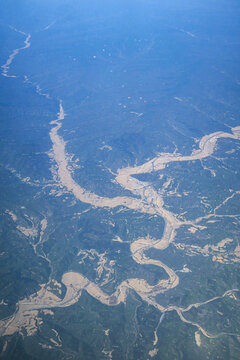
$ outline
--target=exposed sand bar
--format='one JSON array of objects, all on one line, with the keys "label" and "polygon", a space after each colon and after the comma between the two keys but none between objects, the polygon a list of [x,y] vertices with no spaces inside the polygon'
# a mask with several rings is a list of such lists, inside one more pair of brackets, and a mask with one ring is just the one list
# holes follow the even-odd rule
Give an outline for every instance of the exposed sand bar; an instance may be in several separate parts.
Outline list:
[{"label": "exposed sand bar", "polygon": [[128,196],[110,198],[98,196],[98,195],[86,190],[76,183],[73,178],[69,169],[68,157],[66,151],[66,144],[64,140],[58,133],[65,116],[62,104],[61,102],[57,120],[53,121],[51,124],[55,125],[50,132],[50,136],[53,146],[53,158],[57,165],[57,171],[60,184],[65,187],[79,200],[97,207],[106,207],[113,208],[119,206],[123,206],[128,208],[134,210],[150,214],[157,214],[163,217],[168,224],[172,227],[172,231],[168,230],[169,234],[177,228],[186,223],[178,220],[174,214],[164,208],[164,202],[160,192],[153,189],[148,183],[140,181],[130,175],[148,173],[162,169],[162,166],[170,162],[185,161],[190,161],[204,158],[212,154],[218,138],[227,138],[240,139],[240,126],[236,127],[232,129],[232,134],[223,132],[217,132],[203,137],[199,143],[199,149],[194,151],[188,156],[182,156],[178,154],[169,154],[163,153],[140,166],[130,167],[119,169],[115,179],[124,189],[128,190],[141,198],[126,197]]},{"label": "exposed sand bar", "polygon": [[[163,240],[159,240],[148,238],[143,238],[139,239],[132,243],[130,248],[131,250],[132,256],[135,261],[140,264],[149,264],[158,266],[164,269],[169,276],[169,280],[161,280],[154,286],[150,286],[146,284],[148,283],[143,282],[142,291],[151,295],[152,296],[166,291],[175,287],[179,284],[179,279],[175,272],[165,264],[159,260],[151,259],[146,256],[144,252],[149,249],[152,248],[158,249],[165,248],[165,244],[164,244]],[[130,287],[134,288],[134,281],[136,281],[132,279],[127,281],[133,285]],[[142,295],[139,293],[140,297]]]},{"label": "exposed sand bar", "polygon": [[[11,64],[18,53],[22,50],[29,48],[31,44],[30,41],[31,36],[30,34],[26,34],[20,31],[17,31],[24,35],[26,35],[26,38],[24,42],[25,45],[22,47],[18,48],[14,50],[13,51],[10,55],[5,64],[1,66],[2,70],[2,75],[6,77],[11,77],[15,78],[17,76],[13,75],[8,75],[8,72]],[[17,30],[13,28],[15,32]]]},{"label": "exposed sand bar", "polygon": [[[219,138],[225,138],[240,139],[240,126],[232,128],[232,134],[223,132],[216,132],[212,134],[204,136],[199,143],[199,149],[194,151],[188,156],[182,156],[178,154],[161,153],[159,156],[139,166],[122,168],[118,170],[115,180],[125,189],[130,191],[140,198],[126,197],[128,196],[110,198],[106,197],[102,197],[95,194],[84,189],[78,184],[74,180],[69,169],[68,158],[66,151],[66,145],[64,140],[58,133],[65,116],[63,107],[61,101],[57,120],[53,121],[52,124],[55,125],[50,132],[50,136],[53,146],[53,159],[57,165],[57,171],[60,184],[65,187],[79,200],[97,207],[106,207],[113,208],[119,206],[123,206],[133,210],[145,213],[158,215],[164,218],[165,222],[165,226],[162,239],[158,243],[158,249],[164,250],[174,239],[176,231],[180,226],[188,224],[188,222],[177,219],[176,215],[164,208],[164,203],[162,193],[158,192],[148,183],[138,180],[130,175],[148,173],[161,169],[168,163],[180,161],[191,161],[204,158],[212,154],[214,150],[216,143]],[[166,272],[169,274],[169,270]]]},{"label": "exposed sand bar", "polygon": [[[152,248],[160,250],[166,249],[175,237],[176,231],[180,226],[191,224],[186,221],[180,221],[175,214],[164,208],[163,193],[152,188],[150,184],[136,179],[131,175],[147,173],[160,170],[168,163],[180,161],[191,161],[204,158],[212,154],[219,138],[225,138],[240,139],[240,126],[232,129],[232,133],[218,132],[204,136],[199,143],[199,149],[194,151],[188,156],[182,156],[178,154],[169,154],[163,153],[149,161],[139,166],[122,168],[118,170],[115,180],[124,188],[132,192],[137,198],[127,196],[110,198],[99,196],[84,189],[75,182],[69,169],[69,157],[66,152],[66,144],[64,140],[58,133],[65,115],[61,101],[57,119],[51,122],[52,128],[50,132],[50,136],[52,143],[52,159],[56,164],[59,183],[75,196],[75,198],[92,206],[113,208],[119,206],[123,206],[142,213],[153,214],[163,217],[165,222],[164,232],[161,239],[153,239],[149,237],[136,239],[130,246],[131,255],[136,262],[142,265],[153,265],[163,268],[168,275],[168,279],[159,281],[156,285],[149,285],[145,279],[131,278],[127,279],[118,286],[113,294],[109,295],[103,292],[99,286],[82,275],[71,271],[62,275],[62,282],[68,289],[63,300],[51,293],[47,285],[43,285],[40,291],[26,299],[19,301],[15,314],[7,320],[0,322],[2,335],[10,335],[28,325],[38,310],[48,309],[56,307],[66,307],[76,303],[84,290],[104,304],[113,306],[125,302],[129,289],[134,290],[144,301],[154,306],[162,312],[173,311],[177,312],[181,320],[197,327],[202,334],[212,338],[199,324],[186,320],[182,313],[229,295],[238,289],[226,291],[222,296],[218,296],[201,303],[192,304],[185,308],[174,306],[162,306],[155,299],[156,295],[174,288],[178,285],[179,279],[175,272],[161,261],[147,257],[146,251]],[[42,231],[46,226],[46,222],[42,221]]]},{"label": "exposed sand bar", "polygon": [[[148,258],[145,254],[145,251],[152,247],[161,250],[167,248],[172,241],[174,241],[176,230],[181,226],[189,222],[178,220],[175,214],[165,209],[162,194],[153,189],[149,183],[143,182],[131,176],[138,174],[149,173],[163,169],[165,165],[172,162],[200,160],[209,156],[213,153],[218,139],[223,138],[240,139],[240,126],[231,129],[233,133],[219,132],[204,136],[199,143],[199,149],[195,150],[188,156],[182,156],[178,154],[161,153],[156,157],[139,166],[129,167],[123,168],[118,170],[115,180],[125,189],[130,191],[140,198],[122,197],[115,197],[113,198],[101,197],[84,189],[74,181],[68,168],[68,163],[64,140],[58,133],[64,118],[64,111],[61,103],[57,121],[53,122],[56,126],[52,128],[50,135],[53,145],[53,157],[57,165],[57,170],[60,184],[68,189],[79,200],[97,207],[106,207],[113,208],[119,206],[124,206],[130,209],[150,214],[156,214],[164,218],[165,222],[164,234],[160,240],[153,240],[149,238],[142,238],[137,240],[131,244],[131,251],[133,259],[140,264],[146,265],[150,264],[162,267],[169,276],[169,280],[160,280],[156,286],[150,286],[144,279],[128,279],[119,286],[120,290],[122,285],[132,289],[138,293],[142,299],[154,305],[162,311],[167,311],[176,310],[182,320],[188,322],[182,315],[183,310],[176,307],[165,308],[154,301],[154,297],[159,293],[173,288],[178,285],[179,279],[175,272],[160,261]],[[92,284],[85,289],[102,302],[107,304],[106,296],[97,289],[96,285]],[[198,324],[192,323],[206,336],[208,335]],[[120,302],[116,299],[116,303]]]},{"label": "exposed sand bar", "polygon": [[[0,321],[1,336],[14,334],[17,331],[21,333],[23,328],[28,328],[30,324],[34,324],[33,320],[37,317],[39,310],[49,309],[59,307],[67,307],[72,305],[77,302],[82,293],[83,290],[87,291],[91,296],[99,300],[100,302],[109,306],[115,306],[121,303],[125,303],[128,291],[128,289],[132,289],[137,292],[141,298],[157,308],[162,312],[171,311],[176,311],[181,319],[183,321],[197,327],[200,332],[207,337],[212,338],[219,336],[219,334],[216,336],[209,335],[199,324],[187,320],[183,315],[183,313],[188,311],[193,307],[198,307],[233,294],[235,292],[240,291],[237,289],[227,290],[222,296],[215,297],[204,302],[190,305],[188,308],[182,308],[174,306],[164,307],[155,302],[154,297],[158,291],[154,292],[153,286],[148,285],[146,281],[142,279],[129,279],[121,283],[113,294],[109,295],[103,292],[100,287],[93,282],[91,282],[85,277],[78,273],[70,271],[62,275],[62,282],[67,288],[66,294],[63,300],[58,297],[48,290],[46,286],[42,286],[41,290],[27,299],[20,300],[17,305],[17,309],[14,315],[8,319]],[[29,331],[29,335],[34,334],[37,329],[37,325],[35,323]]]}]

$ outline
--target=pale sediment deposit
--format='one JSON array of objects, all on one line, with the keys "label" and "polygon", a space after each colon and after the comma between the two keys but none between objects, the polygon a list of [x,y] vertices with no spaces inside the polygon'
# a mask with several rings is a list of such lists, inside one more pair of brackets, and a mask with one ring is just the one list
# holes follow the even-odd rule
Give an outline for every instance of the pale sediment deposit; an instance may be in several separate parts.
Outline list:
[{"label": "pale sediment deposit", "polygon": [[[26,34],[20,31],[17,31],[24,35],[26,35],[26,38],[24,42],[25,45],[24,46],[14,50],[13,51],[10,55],[5,64],[1,66],[2,70],[2,75],[6,77],[11,77],[15,78],[17,76],[13,75],[8,75],[9,68],[17,54],[22,50],[29,48],[31,44],[30,41],[31,36],[30,34]],[[13,28],[15,32],[17,30]]]},{"label": "pale sediment deposit", "polygon": [[[186,309],[175,306],[162,306],[155,299],[156,295],[174,288],[180,283],[175,271],[159,260],[149,258],[145,252],[151,248],[164,251],[174,240],[177,229],[184,225],[190,225],[189,231],[193,233],[200,227],[197,223],[179,220],[175,214],[165,208],[163,199],[164,189],[157,191],[149,183],[138,180],[131,175],[149,173],[163,169],[167,163],[200,160],[212,154],[218,139],[223,138],[240,139],[240,127],[233,128],[232,133],[218,132],[204,136],[199,143],[199,149],[194,151],[189,156],[182,156],[176,153],[163,153],[139,166],[122,168],[118,170],[115,180],[123,188],[132,192],[136,197],[122,196],[110,198],[99,196],[81,187],[73,178],[69,166],[69,157],[66,151],[66,144],[63,138],[58,133],[65,115],[61,101],[57,119],[51,122],[52,128],[50,132],[52,147],[51,157],[56,167],[57,178],[58,184],[74,195],[76,199],[96,207],[113,208],[119,206],[140,212],[162,217],[166,221],[162,239],[154,239],[149,236],[134,240],[130,246],[131,256],[140,265],[153,265],[163,268],[168,275],[168,279],[159,281],[154,285],[149,285],[146,280],[137,278],[130,278],[123,281],[111,295],[106,294],[99,286],[82,275],[71,271],[62,275],[62,282],[67,288],[66,294],[63,300],[52,294],[47,285],[42,286],[40,291],[27,299],[21,300],[17,305],[17,312],[10,318],[1,322],[2,335],[9,335],[26,327],[31,328],[31,333],[41,321],[35,322],[35,328],[31,318],[34,312],[35,319],[39,310],[48,310],[55,307],[65,307],[76,303],[84,290],[104,304],[114,306],[125,302],[129,289],[134,290],[143,300],[159,309],[163,314],[169,311],[176,311],[182,321],[196,326],[198,330],[195,335],[196,343],[200,343],[200,332],[206,336],[211,337],[199,324],[184,319],[183,313],[188,311],[193,307],[198,307],[228,295],[237,290],[230,290],[222,295],[197,304],[191,304]],[[193,250],[206,254],[211,250],[221,253],[230,240],[226,239],[213,248],[213,246],[206,248]],[[42,235],[47,225],[46,220],[42,220],[41,228]],[[155,356],[157,350],[153,349],[148,355]],[[191,272],[185,265],[183,272]],[[100,270],[102,275],[103,262],[102,257]],[[123,242],[117,237],[113,241]],[[180,243],[178,249],[183,250]],[[157,342],[157,333],[154,338]]]},{"label": "pale sediment deposit", "polygon": [[198,347],[202,346],[201,345],[201,339],[200,334],[197,330],[195,333],[195,340]]}]

